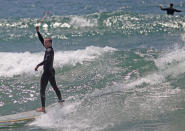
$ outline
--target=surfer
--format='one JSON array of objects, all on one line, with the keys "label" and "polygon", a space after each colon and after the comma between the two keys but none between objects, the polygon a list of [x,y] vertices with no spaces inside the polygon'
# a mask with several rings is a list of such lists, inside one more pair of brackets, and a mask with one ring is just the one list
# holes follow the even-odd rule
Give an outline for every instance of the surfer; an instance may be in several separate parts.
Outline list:
[{"label": "surfer", "polygon": [[35,28],[38,35],[38,37],[41,42],[46,49],[44,57],[44,60],[39,64],[35,67],[35,71],[38,71],[38,68],[41,66],[43,66],[43,71],[44,69],[42,76],[41,75],[40,86],[40,91],[41,101],[42,107],[37,109],[36,110],[36,111],[41,112],[45,112],[45,93],[46,87],[48,83],[48,81],[49,81],[55,92],[57,96],[60,103],[64,102],[64,100],[62,100],[62,98],[61,93],[56,84],[55,77],[55,71],[53,67],[54,53],[54,51],[52,47],[52,39],[50,38],[46,38],[44,39],[40,33],[39,31],[39,27],[37,25]]},{"label": "surfer", "polygon": [[178,9],[173,8],[173,2],[172,4],[171,2],[170,7],[166,8],[163,8],[160,4],[160,9],[163,10],[167,11],[167,14],[170,15],[174,15],[174,12],[183,12],[180,10],[176,10]]}]

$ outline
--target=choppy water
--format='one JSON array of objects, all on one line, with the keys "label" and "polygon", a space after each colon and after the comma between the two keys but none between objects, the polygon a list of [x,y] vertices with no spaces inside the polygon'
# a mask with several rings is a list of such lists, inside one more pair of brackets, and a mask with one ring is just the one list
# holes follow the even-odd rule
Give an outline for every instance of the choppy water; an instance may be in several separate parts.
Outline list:
[{"label": "choppy water", "polygon": [[[81,0],[73,1],[62,1],[56,0],[44,2],[39,0],[27,1],[18,0],[12,1],[7,1],[1,0],[0,21],[0,116],[32,110],[40,106],[39,85],[40,77],[42,73],[42,68],[39,68],[39,72],[34,72],[34,67],[43,60],[44,50],[37,37],[34,26],[38,24],[45,12],[49,10],[50,14],[39,28],[44,37],[49,36],[53,38],[53,47],[55,51],[55,57],[54,66],[56,70],[56,76],[57,84],[62,93],[63,97],[66,100],[64,108],[57,107],[47,111],[48,113],[33,121],[29,121],[0,125],[0,130],[25,131],[87,131],[156,131],[183,131],[185,120],[185,93],[184,89],[185,69],[185,21],[184,12],[178,13],[174,16],[167,16],[164,11],[160,11],[158,5],[161,4],[168,6],[171,1],[134,1],[118,0],[114,1],[110,0],[106,1],[85,1]],[[56,96],[49,83],[46,93],[46,104],[50,105],[58,101]],[[185,2],[181,0],[174,1],[175,7],[183,10],[185,6]]]}]

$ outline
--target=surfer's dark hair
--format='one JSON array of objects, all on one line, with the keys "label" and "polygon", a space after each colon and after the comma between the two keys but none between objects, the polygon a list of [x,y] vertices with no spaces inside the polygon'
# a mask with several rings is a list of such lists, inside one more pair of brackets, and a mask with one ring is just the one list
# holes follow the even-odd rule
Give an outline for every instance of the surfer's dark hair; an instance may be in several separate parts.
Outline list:
[{"label": "surfer's dark hair", "polygon": [[173,6],[173,3],[170,3],[170,6]]}]

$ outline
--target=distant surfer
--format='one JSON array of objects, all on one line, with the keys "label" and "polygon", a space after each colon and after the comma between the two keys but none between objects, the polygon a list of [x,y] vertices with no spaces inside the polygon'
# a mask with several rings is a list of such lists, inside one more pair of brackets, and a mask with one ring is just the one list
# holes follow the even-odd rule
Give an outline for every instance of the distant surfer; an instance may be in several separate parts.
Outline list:
[{"label": "distant surfer", "polygon": [[41,42],[46,49],[44,57],[44,60],[39,64],[35,67],[35,71],[37,71],[39,67],[39,66],[43,66],[43,71],[44,69],[42,76],[41,75],[40,86],[40,92],[42,107],[37,109],[36,110],[36,111],[41,112],[45,112],[45,93],[46,87],[48,83],[48,81],[49,81],[55,92],[57,96],[60,103],[64,102],[64,100],[62,100],[62,98],[61,93],[56,84],[55,77],[55,71],[53,67],[54,53],[54,51],[52,47],[52,40],[51,38],[47,38],[43,39],[43,38],[39,31],[39,27],[37,25],[35,28],[38,35],[38,37]]},{"label": "distant surfer", "polygon": [[167,8],[163,8],[160,4],[160,9],[168,12],[166,13],[169,15],[174,15],[174,12],[183,12],[180,10],[176,10],[178,9],[173,8],[173,2],[172,4],[171,2],[170,7]]}]

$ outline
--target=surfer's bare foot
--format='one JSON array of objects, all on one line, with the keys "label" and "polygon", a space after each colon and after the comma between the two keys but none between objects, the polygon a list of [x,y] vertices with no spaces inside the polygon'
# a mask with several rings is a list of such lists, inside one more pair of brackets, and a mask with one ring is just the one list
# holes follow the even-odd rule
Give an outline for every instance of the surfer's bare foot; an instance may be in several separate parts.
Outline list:
[{"label": "surfer's bare foot", "polygon": [[44,112],[45,113],[46,112],[45,107],[40,107],[42,108],[37,108],[36,111],[39,112]]}]

